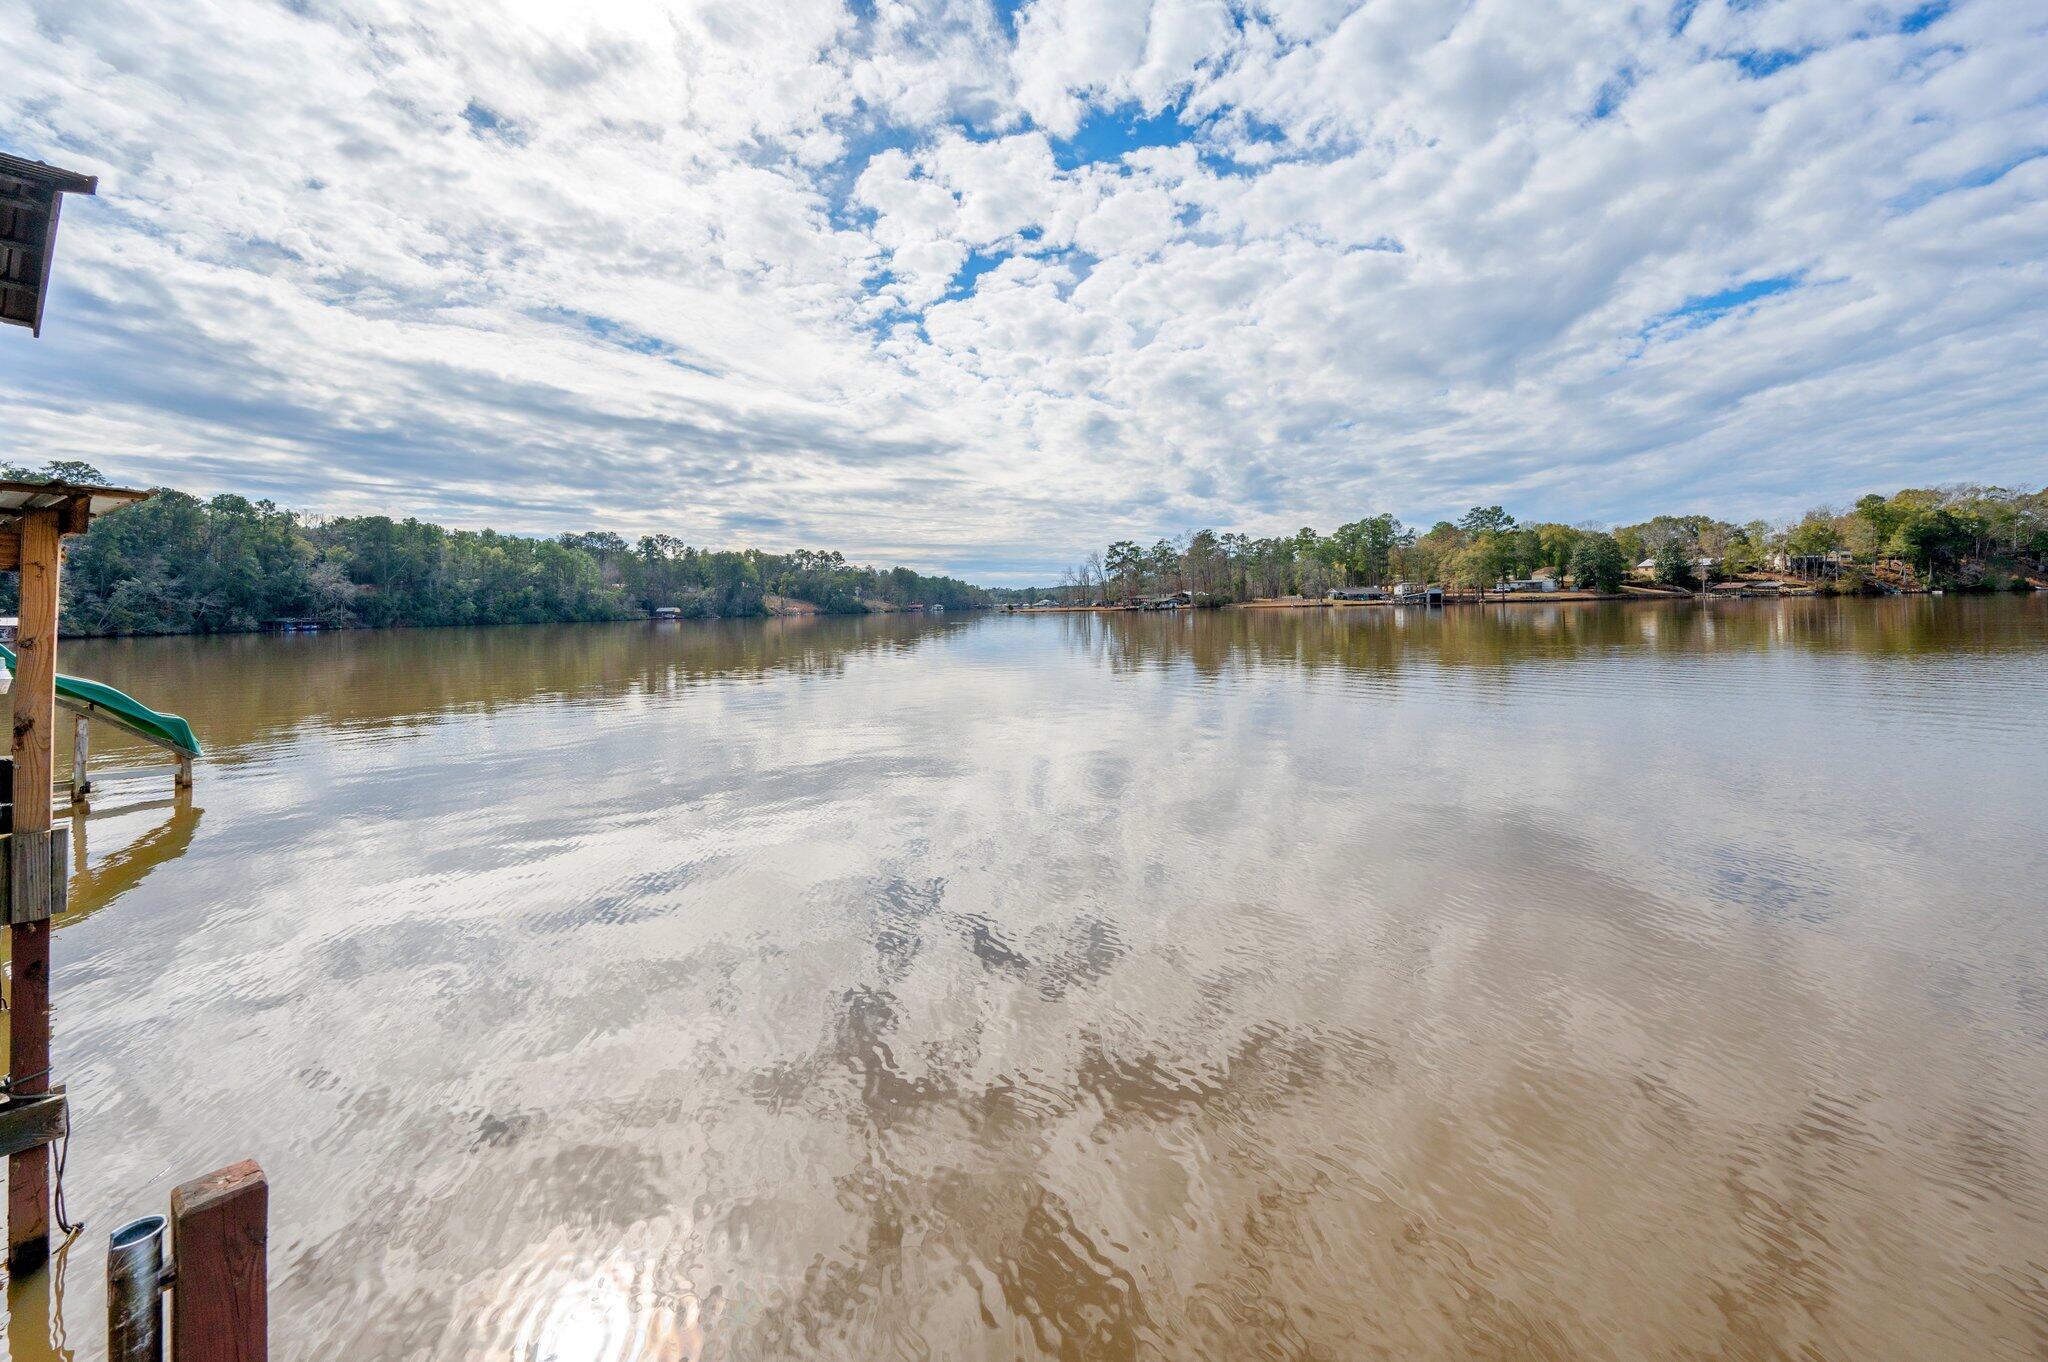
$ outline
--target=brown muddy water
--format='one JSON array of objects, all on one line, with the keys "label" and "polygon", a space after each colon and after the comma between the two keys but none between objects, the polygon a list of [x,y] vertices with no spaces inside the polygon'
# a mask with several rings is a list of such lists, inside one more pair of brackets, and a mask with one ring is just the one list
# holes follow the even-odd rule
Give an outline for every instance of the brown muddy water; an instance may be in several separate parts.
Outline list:
[{"label": "brown muddy water", "polygon": [[100,1356],[105,1234],[189,1177],[247,1155],[269,1170],[274,1355],[287,1359],[1025,1358],[2024,1359],[2048,1348],[2048,599],[1937,599],[1021,618],[991,616],[66,643],[62,665],[187,715],[211,750],[188,803],[142,747],[106,749],[103,798],[72,824],[82,871],[55,943],[56,1069],[75,1099],[68,1203],[90,1226],[43,1284],[14,1289],[10,1357]]}]

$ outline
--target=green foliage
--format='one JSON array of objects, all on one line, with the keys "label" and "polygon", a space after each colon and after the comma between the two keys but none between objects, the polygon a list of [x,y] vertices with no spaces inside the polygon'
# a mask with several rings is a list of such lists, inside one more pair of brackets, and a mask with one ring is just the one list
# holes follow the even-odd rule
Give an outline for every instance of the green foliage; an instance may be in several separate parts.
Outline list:
[{"label": "green foliage", "polygon": [[1458,527],[1470,534],[1501,533],[1514,528],[1516,520],[1499,506],[1473,506],[1460,520]]},{"label": "green foliage", "polygon": [[[986,604],[986,594],[962,581],[850,565],[837,553],[712,552],[692,548],[668,536],[650,536],[630,547],[615,533],[570,534],[551,540],[443,527],[381,516],[315,519],[231,494],[203,500],[170,489],[136,505],[99,518],[87,535],[70,541],[64,578],[66,630],[82,634],[221,633],[253,630],[276,618],[311,618],[333,626],[416,626],[624,620],[670,604],[693,616],[761,615],[769,593],[799,598],[829,613],[858,613],[877,605],[937,604],[959,608]],[[86,465],[3,470],[7,476],[104,482]]]},{"label": "green foliage", "polygon": [[[71,547],[65,578],[67,628],[82,633],[230,632],[258,628],[268,619],[299,616],[342,626],[528,623],[629,618],[670,606],[691,617],[760,615],[780,595],[835,614],[913,605],[973,608],[997,599],[1036,599],[1048,590],[987,592],[956,579],[849,564],[838,552],[705,551],[663,534],[630,543],[612,532],[586,532],[543,540],[380,517],[312,518],[230,494],[206,500],[165,490],[149,501],[102,518]],[[1703,515],[1661,516],[1608,533],[1550,522],[1521,524],[1499,506],[1474,507],[1458,522],[1440,521],[1420,535],[1389,514],[1360,517],[1325,535],[1310,527],[1274,539],[1205,530],[1147,546],[1121,539],[1070,572],[1058,595],[1082,601],[1188,591],[1206,603],[1321,592],[1336,586],[1435,581],[1480,588],[1549,567],[1585,587],[1616,591],[1634,562],[1651,557],[1659,581],[1690,585],[1698,556],[1720,557],[1731,574],[1770,568],[1778,553],[1811,554],[1847,547],[1864,561],[1903,560],[1927,577],[1964,587],[2019,582],[2048,570],[2048,492],[1954,486],[1864,497],[1845,515],[1818,509],[1790,526],[1736,525]],[[104,483],[89,464],[67,463],[36,470],[0,466],[7,477]],[[1840,590],[1877,590],[1877,572],[1845,573]],[[0,607],[13,600],[14,578],[0,575]]]},{"label": "green foliage", "polygon": [[1490,532],[1480,534],[1451,560],[1449,578],[1455,585],[1485,591],[1504,578],[1515,575],[1517,570],[1516,546],[1510,535]]},{"label": "green foliage", "polygon": [[1569,564],[1569,575],[1577,588],[1610,593],[1619,591],[1628,571],[1628,562],[1620,546],[1613,536],[1603,533],[1588,533],[1581,536],[1573,548]]},{"label": "green foliage", "polygon": [[1785,551],[1793,555],[1821,555],[1842,547],[1844,538],[1836,517],[1824,509],[1812,510],[1786,534]]},{"label": "green foliage", "polygon": [[[1980,581],[1994,554],[2014,575],[2039,574],[2048,551],[2048,491],[2029,493],[1997,488],[1959,487],[1939,490],[1910,489],[1890,498],[1866,497],[1848,514],[1818,508],[1794,524],[1775,527],[1761,520],[1737,524],[1701,514],[1663,515],[1609,532],[1549,522],[1522,523],[1499,506],[1474,507],[1457,522],[1439,521],[1421,534],[1385,514],[1355,519],[1324,535],[1311,527],[1273,538],[1201,530],[1175,545],[1162,540],[1148,550],[1124,540],[1070,573],[1066,599],[1121,599],[1185,588],[1209,602],[1318,593],[1337,585],[1380,585],[1403,580],[1488,588],[1501,579],[1526,577],[1543,567],[1602,591],[1617,591],[1637,561],[1652,560],[1656,579],[1676,585],[1695,585],[1699,558],[1719,560],[1709,577],[1784,570],[1779,554],[1814,555],[1848,547],[1867,560],[1902,557],[1956,585]],[[1049,592],[1037,589],[1002,596],[1034,599]]]},{"label": "green foliage", "polygon": [[1687,554],[1681,540],[1675,537],[1666,540],[1653,554],[1655,580],[1666,585],[1687,585],[1691,579]]}]

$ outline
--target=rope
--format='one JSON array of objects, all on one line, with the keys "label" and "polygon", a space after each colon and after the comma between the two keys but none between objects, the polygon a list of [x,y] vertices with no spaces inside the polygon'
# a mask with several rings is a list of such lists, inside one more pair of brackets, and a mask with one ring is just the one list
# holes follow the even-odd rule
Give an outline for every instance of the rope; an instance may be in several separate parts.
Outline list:
[{"label": "rope", "polygon": [[[64,1178],[71,1132],[71,1105],[67,1100],[64,1105],[64,1128],[58,1140],[53,1144],[54,1164],[53,1210],[57,1226],[68,1236],[75,1236],[85,1227],[85,1221],[71,1222],[68,1217],[64,1196]],[[11,1098],[17,1085],[47,1078],[52,1069],[46,1069],[25,1075],[0,1077],[0,1094]]]},{"label": "rope", "polygon": [[71,1128],[70,1104],[66,1102],[64,1110],[65,1119],[63,1133],[54,1149],[54,1170],[53,1211],[57,1226],[68,1238],[77,1236],[85,1227],[85,1221],[71,1222],[68,1217],[65,1198],[64,1182]]}]

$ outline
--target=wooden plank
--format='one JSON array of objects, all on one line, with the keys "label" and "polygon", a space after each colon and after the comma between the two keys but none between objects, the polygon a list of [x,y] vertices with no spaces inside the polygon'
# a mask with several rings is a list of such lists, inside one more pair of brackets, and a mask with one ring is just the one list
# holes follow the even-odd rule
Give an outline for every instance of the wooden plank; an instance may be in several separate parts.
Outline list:
[{"label": "wooden plank", "polygon": [[10,925],[42,922],[66,912],[68,902],[69,827],[60,827],[37,832],[29,831],[7,834],[0,854],[0,896]]},{"label": "wooden plank", "polygon": [[61,1093],[49,1093],[0,1103],[0,1152],[9,1155],[49,1145],[64,1134],[66,1127],[66,1096]]},{"label": "wooden plank", "polygon": [[172,1253],[176,1268],[171,1317],[171,1354],[179,1362],[267,1362],[267,1180],[255,1161],[243,1161],[176,1188],[171,1197]]},{"label": "wooden plank", "polygon": [[90,740],[90,715],[79,714],[75,716],[73,765],[70,796],[73,803],[83,802],[92,791],[88,773],[88,759]]},{"label": "wooden plank", "polygon": [[[12,739],[14,824],[16,832],[47,832],[52,827],[51,772],[61,559],[59,519],[56,509],[34,509],[20,516],[20,597]],[[51,927],[47,920],[10,924],[12,968],[9,1008],[11,1092],[18,1098],[49,1090],[50,1046],[49,992]],[[46,1145],[8,1155],[8,1266],[17,1279],[47,1262],[51,1202],[49,1149]]]},{"label": "wooden plank", "polygon": [[13,571],[18,570],[20,559],[21,533],[17,525],[10,524],[0,528],[0,571]]}]

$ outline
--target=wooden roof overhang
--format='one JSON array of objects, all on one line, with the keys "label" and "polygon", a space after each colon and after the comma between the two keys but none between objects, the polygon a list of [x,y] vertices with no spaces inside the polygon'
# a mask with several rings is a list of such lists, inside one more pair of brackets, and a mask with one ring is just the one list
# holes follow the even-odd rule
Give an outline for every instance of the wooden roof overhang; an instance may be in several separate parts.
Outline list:
[{"label": "wooden roof overhang", "polygon": [[0,481],[0,572],[20,569],[21,518],[31,511],[56,510],[60,535],[85,534],[94,518],[153,496],[152,491],[60,482]]},{"label": "wooden roof overhang", "polygon": [[0,321],[28,327],[38,336],[47,294],[62,197],[66,193],[96,194],[96,178],[0,152]]}]

